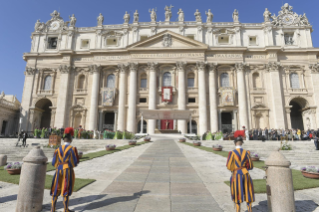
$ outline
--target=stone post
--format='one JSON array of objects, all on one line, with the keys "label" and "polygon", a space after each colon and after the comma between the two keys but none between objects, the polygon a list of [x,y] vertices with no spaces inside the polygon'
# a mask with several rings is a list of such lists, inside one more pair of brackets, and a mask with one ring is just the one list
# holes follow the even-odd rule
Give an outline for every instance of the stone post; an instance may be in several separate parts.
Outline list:
[{"label": "stone post", "polygon": [[198,94],[199,104],[198,102],[199,108],[199,124],[196,126],[199,126],[199,135],[202,136],[207,130],[207,110],[206,91],[206,63],[202,61],[201,62],[197,62],[196,64],[198,72]]},{"label": "stone post", "polygon": [[[185,75],[185,67],[187,63],[186,62],[182,62],[178,61],[180,62],[176,62],[176,66],[178,71],[178,109],[181,110],[185,110],[186,108],[186,100]],[[186,120],[178,120],[178,132],[179,130],[182,134],[186,134],[187,132],[187,125]]]},{"label": "stone post", "polygon": [[129,65],[130,73],[129,92],[128,112],[127,129],[127,130],[133,133],[137,132],[136,131],[136,104],[137,86],[137,72],[138,64],[136,63],[130,63]]},{"label": "stone post", "polygon": [[42,210],[42,206],[44,194],[45,180],[46,174],[47,164],[46,164],[48,160],[40,146],[36,146],[38,147],[33,148],[25,158],[24,156],[20,179],[19,186],[19,190],[17,199],[16,212],[39,212]]},{"label": "stone post", "polygon": [[209,65],[209,92],[210,110],[210,131],[213,132],[217,132],[218,130],[218,126],[217,107],[218,102],[217,99],[217,94],[216,75],[216,70],[217,64],[211,63]]},{"label": "stone post", "polygon": [[125,114],[126,96],[126,73],[128,66],[127,64],[118,64],[119,71],[120,73],[119,92],[119,100],[118,119],[118,130],[123,131],[125,130]]},{"label": "stone post", "polygon": [[267,167],[266,173],[267,177],[266,183],[267,185],[268,211],[278,212],[276,211],[284,211],[295,212],[295,206],[294,191],[292,177],[292,172],[290,168],[291,163],[287,160],[283,154],[278,151],[275,151],[270,154],[270,156],[266,159],[265,164]]},{"label": "stone post", "polygon": [[7,155],[0,154],[0,166],[3,166],[7,164]]},{"label": "stone post", "polygon": [[98,65],[92,65],[88,68],[90,68],[90,71],[93,76],[92,86],[91,97],[90,105],[89,124],[89,130],[96,130],[97,128],[98,120],[97,122],[98,114],[98,103],[99,97],[100,79],[100,66]]},{"label": "stone post", "polygon": [[237,72],[237,81],[238,97],[238,101],[239,117],[239,121],[240,125],[239,128],[242,128],[240,127],[245,126],[248,130],[249,128],[248,123],[247,104],[246,96],[245,83],[245,79],[244,74],[245,70],[245,64],[243,63],[238,63],[234,65]]},{"label": "stone post", "polygon": [[[156,73],[158,63],[150,62],[148,63],[149,77],[149,105],[148,109],[153,110],[157,109],[156,108],[157,96],[156,88],[157,90]],[[147,125],[147,133],[150,134],[154,134],[155,130],[156,120],[154,119],[149,119]]]}]

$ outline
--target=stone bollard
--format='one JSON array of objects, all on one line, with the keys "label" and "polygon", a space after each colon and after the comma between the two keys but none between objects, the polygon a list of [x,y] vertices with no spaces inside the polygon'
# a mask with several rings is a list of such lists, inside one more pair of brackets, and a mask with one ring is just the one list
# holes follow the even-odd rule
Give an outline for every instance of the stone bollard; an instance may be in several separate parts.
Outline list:
[{"label": "stone bollard", "polygon": [[3,166],[7,164],[7,155],[0,154],[0,166]]},{"label": "stone bollard", "polygon": [[47,165],[48,160],[40,146],[36,146],[38,147],[33,148],[25,158],[24,156],[19,185],[19,189],[17,201],[16,212],[39,212],[42,210],[42,206],[44,194],[45,181]]},{"label": "stone bollard", "polygon": [[293,183],[292,176],[292,172],[290,168],[291,163],[285,157],[282,153],[278,151],[273,151],[270,155],[265,162],[266,167],[267,165],[266,174],[267,178],[266,179],[267,189],[268,207],[268,211],[275,212],[282,212],[284,211],[295,212],[295,204]]}]

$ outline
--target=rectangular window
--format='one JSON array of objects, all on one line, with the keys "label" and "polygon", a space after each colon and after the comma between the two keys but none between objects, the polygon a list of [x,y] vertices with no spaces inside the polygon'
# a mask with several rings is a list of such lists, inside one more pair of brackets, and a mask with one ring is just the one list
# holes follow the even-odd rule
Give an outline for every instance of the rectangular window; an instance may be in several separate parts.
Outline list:
[{"label": "rectangular window", "polygon": [[141,79],[141,88],[147,88],[147,79]]},{"label": "rectangular window", "polygon": [[195,38],[195,36],[193,35],[186,35],[186,37],[194,40]]},{"label": "rectangular window", "polygon": [[118,39],[116,38],[107,38],[106,43],[107,46],[117,46],[118,42]]},{"label": "rectangular window", "polygon": [[140,98],[139,101],[141,103],[146,103],[147,101],[147,99],[145,98]]},{"label": "rectangular window", "polygon": [[249,37],[249,45],[257,45],[257,38],[255,37]]},{"label": "rectangular window", "polygon": [[194,87],[194,78],[188,78],[188,87]]},{"label": "rectangular window", "polygon": [[52,38],[48,38],[48,49],[57,49],[57,44],[58,38],[56,37],[50,37]]},{"label": "rectangular window", "polygon": [[293,34],[289,33],[285,33],[284,35],[285,45],[294,45],[294,43]]},{"label": "rectangular window", "polygon": [[89,49],[89,40],[81,40],[81,49]]},{"label": "rectangular window", "polygon": [[196,103],[196,99],[194,98],[188,98],[188,103]]},{"label": "rectangular window", "polygon": [[143,41],[147,39],[149,37],[147,36],[140,36],[140,41]]},{"label": "rectangular window", "polygon": [[229,36],[222,36],[218,37],[218,43],[221,44],[229,44]]}]

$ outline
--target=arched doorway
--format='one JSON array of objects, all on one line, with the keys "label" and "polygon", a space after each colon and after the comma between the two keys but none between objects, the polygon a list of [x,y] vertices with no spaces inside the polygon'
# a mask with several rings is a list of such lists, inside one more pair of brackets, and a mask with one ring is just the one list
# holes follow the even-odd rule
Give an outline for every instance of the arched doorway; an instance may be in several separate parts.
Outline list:
[{"label": "arched doorway", "polygon": [[189,121],[187,124],[187,132],[191,134],[196,134],[197,136],[197,125],[196,121],[192,120],[191,123],[192,127],[192,131],[191,133],[190,128]]},{"label": "arched doorway", "polygon": [[302,110],[306,105],[307,104],[306,100],[299,98],[297,99],[293,99],[290,103],[289,105],[291,106],[290,111],[291,126],[293,129],[297,129],[304,130],[304,126],[302,114]]},{"label": "arched doorway", "polygon": [[41,116],[40,117],[40,128],[49,128],[51,124],[51,116],[52,108],[51,110],[52,104],[52,102],[48,99],[40,99],[35,105],[36,110],[40,111]]},{"label": "arched doorway", "polygon": [[104,118],[104,124],[103,129],[108,129],[106,130],[114,131],[115,129],[114,123],[115,113],[113,112],[106,112]]},{"label": "arched doorway", "polygon": [[[143,132],[142,133],[147,133],[147,123],[144,119],[143,124]],[[139,121],[137,127],[137,133],[141,133],[141,125],[141,121]]]}]

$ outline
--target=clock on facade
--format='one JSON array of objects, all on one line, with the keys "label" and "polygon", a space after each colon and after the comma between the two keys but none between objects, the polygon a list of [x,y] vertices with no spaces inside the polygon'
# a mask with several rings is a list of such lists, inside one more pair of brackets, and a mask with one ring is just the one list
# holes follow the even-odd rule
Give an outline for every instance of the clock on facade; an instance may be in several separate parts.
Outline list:
[{"label": "clock on facade", "polygon": [[56,21],[52,22],[50,26],[51,30],[57,30],[60,26],[60,22]]},{"label": "clock on facade", "polygon": [[292,15],[287,14],[283,16],[282,17],[282,22],[287,25],[291,25],[294,21],[294,19]]}]

